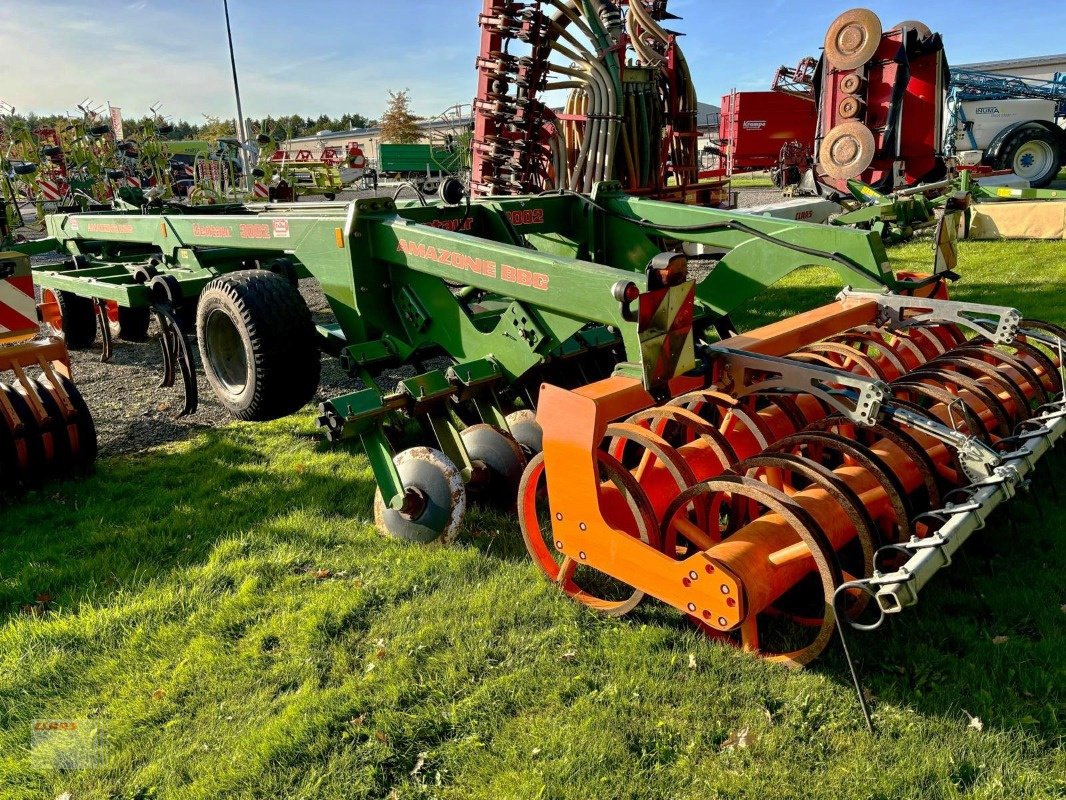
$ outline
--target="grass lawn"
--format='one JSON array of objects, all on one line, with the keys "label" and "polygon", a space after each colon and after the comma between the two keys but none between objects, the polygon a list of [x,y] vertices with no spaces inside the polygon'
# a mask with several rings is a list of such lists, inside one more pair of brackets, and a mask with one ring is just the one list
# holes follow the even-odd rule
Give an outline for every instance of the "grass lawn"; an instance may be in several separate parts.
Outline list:
[{"label": "grass lawn", "polygon": [[773,184],[767,171],[754,173],[735,175],[730,178],[731,185],[733,189],[749,188],[773,188]]},{"label": "grass lawn", "polygon": [[[648,601],[625,620],[602,619],[551,589],[526,556],[513,517],[472,513],[456,546],[422,549],[381,540],[369,524],[373,480],[364,456],[319,444],[310,412],[267,425],[237,424],[133,457],[105,460],[89,480],[56,486],[0,510],[0,614],[0,798],[148,798],[878,798],[1060,798],[1066,796],[1066,541],[1066,506],[1052,498],[1047,467],[1032,488],[1045,516],[1025,496],[1012,503],[923,594],[921,604],[876,635],[855,640],[867,686],[876,699],[877,736],[866,734],[837,648],[803,672],[786,670],[702,638],[673,612]],[[1066,324],[1066,243],[963,243],[959,298],[1019,305],[1027,314]],[[35,718],[88,719],[106,728],[109,745],[103,769],[37,772],[30,766],[29,726]],[[837,287],[818,274],[804,274],[772,292],[747,325],[786,315],[832,296]],[[923,269],[931,258],[927,242],[895,249],[898,266]],[[744,747],[728,747],[745,730]]]}]

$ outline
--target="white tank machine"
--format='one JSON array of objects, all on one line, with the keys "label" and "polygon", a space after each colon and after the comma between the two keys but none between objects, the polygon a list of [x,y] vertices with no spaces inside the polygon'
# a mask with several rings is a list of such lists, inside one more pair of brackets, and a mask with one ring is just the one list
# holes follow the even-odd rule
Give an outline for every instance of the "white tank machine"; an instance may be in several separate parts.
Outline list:
[{"label": "white tank machine", "polygon": [[949,154],[953,153],[961,166],[987,165],[995,169],[1009,169],[1034,187],[1044,187],[1054,180],[1066,159],[1066,75],[1057,75],[1050,81],[953,68],[951,76],[945,147]]}]

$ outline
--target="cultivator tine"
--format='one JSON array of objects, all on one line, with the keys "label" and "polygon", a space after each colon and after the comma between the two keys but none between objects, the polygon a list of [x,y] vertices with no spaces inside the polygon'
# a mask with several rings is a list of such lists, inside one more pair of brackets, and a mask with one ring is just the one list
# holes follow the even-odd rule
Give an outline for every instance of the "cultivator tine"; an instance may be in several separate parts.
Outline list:
[{"label": "cultivator tine", "polygon": [[113,351],[113,340],[107,306],[107,301],[102,299],[97,299],[93,301],[94,311],[102,345],[101,356],[101,362],[106,363],[111,360]]},{"label": "cultivator tine", "polygon": [[181,374],[184,392],[184,402],[178,418],[193,414],[198,409],[198,387],[194,364],[185,334],[180,321],[171,305],[166,303],[156,303],[152,308],[161,329],[161,346],[163,358],[163,377],[159,387],[164,388],[173,386],[176,378],[176,368]]}]

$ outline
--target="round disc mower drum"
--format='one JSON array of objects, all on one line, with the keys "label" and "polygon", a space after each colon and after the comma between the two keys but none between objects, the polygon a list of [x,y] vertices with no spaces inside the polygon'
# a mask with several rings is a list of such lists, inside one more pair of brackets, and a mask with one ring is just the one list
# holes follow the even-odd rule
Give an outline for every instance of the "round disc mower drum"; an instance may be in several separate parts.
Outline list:
[{"label": "round disc mower drum", "polygon": [[374,515],[378,530],[403,541],[424,544],[438,542],[446,545],[455,538],[466,508],[466,492],[460,472],[453,462],[440,451],[425,447],[414,447],[403,451],[394,457],[394,462],[405,490],[404,504],[399,510],[389,507],[379,489],[375,492]]},{"label": "round disc mower drum", "polygon": [[825,58],[832,67],[842,70],[856,69],[869,61],[879,46],[882,33],[881,22],[875,13],[867,9],[858,8],[844,12],[829,26],[824,43]]},{"label": "round disc mower drum", "polygon": [[856,121],[849,121],[834,127],[823,140],[819,152],[819,165],[824,172],[832,178],[844,180],[856,177],[869,167],[875,156],[875,144],[873,134],[865,125]]},{"label": "round disc mower drum", "polygon": [[861,100],[857,97],[853,96],[847,96],[841,100],[838,106],[838,113],[840,117],[847,119],[852,119],[859,116],[863,108]]},{"label": "round disc mower drum", "polygon": [[932,31],[926,24],[916,20],[905,20],[893,26],[892,30],[906,28],[917,32],[919,40],[925,40],[932,36]]},{"label": "round disc mower drum", "polygon": [[839,85],[840,91],[849,94],[854,94],[858,92],[862,85],[863,81],[861,77],[855,73],[848,73],[842,77]]}]

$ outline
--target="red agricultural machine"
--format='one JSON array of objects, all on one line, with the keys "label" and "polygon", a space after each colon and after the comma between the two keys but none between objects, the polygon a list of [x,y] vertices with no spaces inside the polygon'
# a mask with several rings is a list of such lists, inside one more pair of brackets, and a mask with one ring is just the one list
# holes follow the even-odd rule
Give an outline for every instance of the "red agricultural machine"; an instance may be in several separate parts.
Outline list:
[{"label": "red agricultural machine", "polygon": [[36,302],[29,257],[18,252],[0,252],[0,373],[13,372],[14,381],[0,383],[0,493],[37,488],[46,480],[83,474],[94,464],[97,448],[96,432],[90,411],[72,381],[67,347],[62,337],[41,334],[41,320],[56,311],[46,305],[39,308]]},{"label": "red agricultural machine", "polygon": [[781,66],[775,74],[770,92],[735,92],[723,98],[721,137],[734,171],[772,168],[779,186],[798,182],[798,170],[813,164],[817,181],[844,196],[850,195],[849,179],[863,182],[881,193],[943,178],[947,174],[942,139],[949,73],[941,38],[920,22],[906,21],[884,31],[877,15],[865,9],[854,9],[841,14],[827,30],[821,59],[803,58],[795,68]]},{"label": "red agricultural machine", "polygon": [[815,140],[818,180],[845,194],[849,192],[847,181],[854,178],[882,192],[940,180],[948,173],[942,145],[945,107],[950,76],[941,38],[920,22],[906,21],[884,31],[877,15],[867,9],[854,9],[838,16],[826,33],[823,56],[814,77],[814,97],[819,111]]},{"label": "red agricultural machine", "polygon": [[817,115],[813,98],[790,92],[779,91],[757,92],[751,91],[735,92],[722,97],[719,133],[719,139],[726,156],[726,172],[732,176],[746,171],[769,170],[776,186],[781,187],[799,183],[801,176],[811,165],[812,144]]},{"label": "red agricultural machine", "polygon": [[474,105],[472,192],[475,196],[515,195],[548,190],[589,192],[598,181],[617,180],[632,194],[704,205],[720,205],[728,200],[728,186],[721,176],[701,175],[698,143],[697,100],[688,65],[674,33],[662,26],[670,16],[665,0],[629,2],[554,0],[519,3],[508,0],[485,0],[480,21],[482,31],[477,98]]}]

